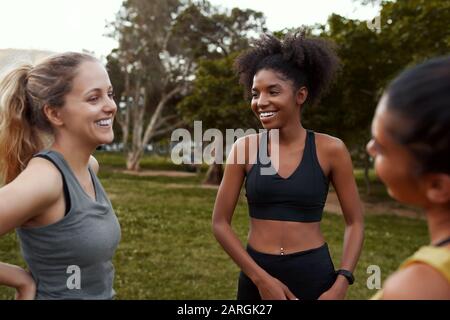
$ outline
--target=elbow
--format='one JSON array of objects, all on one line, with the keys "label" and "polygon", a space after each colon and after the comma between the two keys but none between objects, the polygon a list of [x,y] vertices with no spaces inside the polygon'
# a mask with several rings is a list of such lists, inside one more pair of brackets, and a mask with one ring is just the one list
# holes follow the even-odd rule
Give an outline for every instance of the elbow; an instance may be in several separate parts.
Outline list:
[{"label": "elbow", "polygon": [[213,219],[211,225],[212,232],[215,237],[217,238],[218,234],[219,235],[222,228],[221,224],[217,219]]},{"label": "elbow", "polygon": [[359,219],[355,221],[350,225],[353,229],[354,229],[359,231],[363,236],[364,234],[364,223],[363,219]]},{"label": "elbow", "polygon": [[224,220],[226,219],[220,219],[216,217],[213,214],[213,217],[211,225],[212,232],[216,239],[218,240],[221,236],[229,224]]},{"label": "elbow", "polygon": [[364,215],[362,207],[361,209],[357,210],[349,210],[344,213],[346,222],[346,225],[350,227],[354,227],[358,229],[364,229]]},{"label": "elbow", "polygon": [[363,236],[364,238],[364,229],[365,229],[363,216],[361,215],[357,215],[353,217],[353,218],[346,221],[346,228],[347,228],[353,232],[360,233],[362,238]]}]

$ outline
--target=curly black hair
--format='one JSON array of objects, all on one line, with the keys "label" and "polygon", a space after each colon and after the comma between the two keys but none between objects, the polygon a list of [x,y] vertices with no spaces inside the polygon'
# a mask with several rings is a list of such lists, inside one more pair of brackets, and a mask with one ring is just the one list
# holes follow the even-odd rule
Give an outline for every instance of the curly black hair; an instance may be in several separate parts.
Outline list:
[{"label": "curly black hair", "polygon": [[236,58],[234,67],[240,78],[240,82],[245,88],[246,97],[248,97],[252,87],[254,75],[261,69],[267,69],[274,70],[293,82],[295,91],[304,85],[308,90],[308,97],[304,104],[315,105],[320,101],[320,98],[329,87],[338,69],[340,64],[332,43],[323,39],[317,38],[306,38],[304,31],[294,33],[289,33],[281,40],[272,35],[267,34],[263,34],[260,39],[255,42],[253,47]]}]

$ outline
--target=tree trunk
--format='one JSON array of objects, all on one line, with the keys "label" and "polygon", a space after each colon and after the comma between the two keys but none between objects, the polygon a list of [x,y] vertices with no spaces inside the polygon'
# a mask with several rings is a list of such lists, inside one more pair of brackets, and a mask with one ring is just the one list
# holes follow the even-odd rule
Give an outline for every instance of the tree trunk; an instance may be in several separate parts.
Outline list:
[{"label": "tree trunk", "polygon": [[[127,170],[140,171],[140,162],[144,153],[144,148],[152,139],[157,134],[161,134],[173,130],[176,126],[167,127],[158,131],[155,129],[159,128],[161,120],[161,115],[169,100],[181,90],[181,86],[177,87],[162,97],[157,106],[144,133],[144,116],[146,103],[145,99],[146,95],[145,88],[138,87],[135,93],[134,99],[134,103],[130,118],[132,119],[132,126],[133,130],[132,135],[132,143],[131,148],[127,149],[125,152],[127,156]],[[140,97],[143,97],[144,101],[139,104]]]},{"label": "tree trunk", "polygon": [[213,185],[220,185],[221,181],[223,177],[223,169],[221,164],[219,164],[213,163],[209,168],[206,174],[206,177],[202,184]]},{"label": "tree trunk", "polygon": [[142,157],[143,153],[142,149],[135,149],[128,152],[127,157],[127,162],[126,167],[127,165],[127,170],[138,171],[140,170],[140,161]]},{"label": "tree trunk", "polygon": [[[125,86],[121,101],[124,101],[125,105],[125,110],[120,109],[123,107],[119,102],[119,107],[116,114],[116,119],[120,126],[122,131],[122,144],[123,148],[122,152],[123,152],[125,156],[128,152],[128,139],[129,135],[130,117],[130,111],[131,107],[129,104],[128,98],[131,90],[130,85],[130,76],[128,72],[125,72]],[[125,65],[128,65],[128,61],[125,61]]]}]

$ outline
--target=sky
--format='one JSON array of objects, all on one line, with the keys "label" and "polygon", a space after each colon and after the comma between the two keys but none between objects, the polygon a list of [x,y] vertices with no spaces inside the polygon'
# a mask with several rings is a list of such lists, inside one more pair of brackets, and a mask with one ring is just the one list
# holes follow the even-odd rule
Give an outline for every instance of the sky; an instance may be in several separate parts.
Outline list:
[{"label": "sky", "polygon": [[[94,53],[99,57],[105,57],[116,45],[115,40],[106,36],[108,29],[104,27],[114,19],[123,1],[121,0],[0,0],[0,49],[30,49],[45,50],[57,52],[86,50]],[[209,0],[213,4],[228,8],[236,7],[253,9],[265,13],[268,30],[280,30],[284,28],[297,27],[301,25],[310,25],[316,23],[325,23],[329,15],[334,12],[350,18],[365,20],[371,19],[378,15],[379,8],[370,6],[364,7],[352,0]]]}]

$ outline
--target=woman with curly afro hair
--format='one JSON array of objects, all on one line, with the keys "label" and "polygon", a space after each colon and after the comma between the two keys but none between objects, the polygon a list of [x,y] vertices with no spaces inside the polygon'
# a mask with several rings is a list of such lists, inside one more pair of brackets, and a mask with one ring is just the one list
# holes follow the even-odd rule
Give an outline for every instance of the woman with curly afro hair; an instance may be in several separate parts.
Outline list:
[{"label": "woman with curly afro hair", "polygon": [[[245,136],[235,142],[228,157],[223,179],[217,195],[213,216],[213,232],[219,243],[241,269],[238,284],[237,299],[242,300],[279,299],[344,299],[349,285],[354,281],[353,273],[363,244],[363,219],[362,208],[353,174],[352,162],[348,150],[342,141],[334,137],[307,129],[302,126],[302,109],[317,104],[331,83],[339,65],[338,59],[328,41],[317,38],[307,38],[303,33],[289,34],[282,41],[271,35],[265,35],[250,49],[236,59],[235,66],[242,85],[251,96],[251,108],[265,129],[258,134]],[[341,205],[346,226],[340,268],[336,271],[326,242],[320,230],[320,223],[330,181],[335,189]],[[244,181],[250,216],[250,228],[246,250],[242,245],[231,226],[232,216]]]}]

